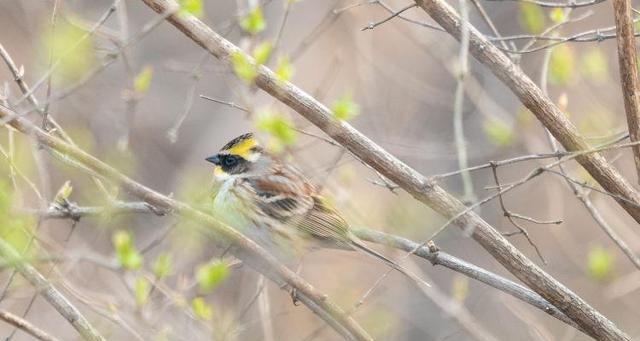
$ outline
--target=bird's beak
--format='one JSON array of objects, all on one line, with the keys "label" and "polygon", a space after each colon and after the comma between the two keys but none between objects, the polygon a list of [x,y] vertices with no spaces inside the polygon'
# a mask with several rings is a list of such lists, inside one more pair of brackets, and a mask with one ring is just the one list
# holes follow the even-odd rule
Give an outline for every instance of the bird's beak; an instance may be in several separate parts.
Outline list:
[{"label": "bird's beak", "polygon": [[205,160],[212,163],[216,165],[219,165],[220,161],[220,159],[218,155],[212,155],[214,156],[207,157]]}]

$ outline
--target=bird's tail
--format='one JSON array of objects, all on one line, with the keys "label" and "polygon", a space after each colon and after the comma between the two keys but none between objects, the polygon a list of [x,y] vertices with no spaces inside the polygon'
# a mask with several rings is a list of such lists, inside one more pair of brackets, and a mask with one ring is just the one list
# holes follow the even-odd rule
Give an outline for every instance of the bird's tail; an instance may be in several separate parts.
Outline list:
[{"label": "bird's tail", "polygon": [[390,259],[378,252],[370,248],[366,245],[361,240],[357,239],[351,239],[351,245],[357,250],[363,252],[367,255],[382,261],[390,267],[396,270],[404,275],[417,285],[420,289],[424,289],[424,287],[430,287],[432,286],[413,273],[407,270],[403,267],[394,261]]}]

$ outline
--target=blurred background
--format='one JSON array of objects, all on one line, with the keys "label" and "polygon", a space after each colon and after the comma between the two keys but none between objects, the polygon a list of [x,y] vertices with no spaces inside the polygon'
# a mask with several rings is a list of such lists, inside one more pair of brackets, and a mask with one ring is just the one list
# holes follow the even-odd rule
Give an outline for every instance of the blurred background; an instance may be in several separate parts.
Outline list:
[{"label": "blurred background", "polygon": [[[346,151],[317,137],[325,136],[297,114],[250,85],[252,70],[239,59],[231,71],[139,1],[116,1],[115,11],[100,25],[96,25],[114,3],[107,1],[4,0],[0,2],[0,42],[31,85],[40,83],[35,94],[78,146],[152,189],[202,207],[211,195],[212,169],[204,160],[230,139],[248,131],[257,131],[265,145],[298,165],[342,211],[352,225],[372,228],[424,242],[446,221],[365,166]],[[94,179],[31,142],[28,137],[3,129],[0,133],[2,160],[0,234],[28,256],[109,340],[334,340],[340,337],[303,305],[294,306],[288,293],[236,261],[193,229],[192,223],[167,215],[105,213],[79,219],[43,219],[31,211],[58,203],[106,207],[113,201],[137,201],[108,182],[101,187]],[[459,69],[459,44],[451,36],[424,24],[436,25],[423,11],[415,7],[380,25],[374,25],[411,3],[407,1],[192,1],[183,1],[183,7],[225,37],[309,93],[392,154],[427,176],[460,170],[454,127],[454,103]],[[613,35],[611,3],[605,2],[574,10],[544,8],[531,3],[480,1],[504,37],[526,36],[495,43],[520,53],[509,54],[535,82],[542,85],[593,146],[614,140],[627,130],[619,81],[615,39],[598,40],[589,30]],[[602,231],[562,177],[547,172],[504,196],[506,210],[559,225],[519,221],[548,263],[544,264],[522,233],[508,239],[544,269],[633,336],[640,334],[640,272]],[[480,327],[502,340],[587,340],[585,335],[517,299],[454,272],[416,258],[405,263],[434,286],[426,296],[395,272],[390,274],[352,315],[378,340],[470,340],[478,337],[460,325],[460,314],[467,314]],[[470,58],[461,113],[469,165],[553,151],[540,124],[486,68]],[[305,255],[301,275],[348,312],[387,269],[383,264],[353,252],[322,250]],[[76,331],[22,279],[5,265],[2,272],[0,308],[15,313],[63,340],[80,339]],[[451,225],[434,240],[442,250],[511,279],[510,275],[462,231]],[[587,188],[589,198],[606,221],[635,252],[640,250],[636,225],[610,197]],[[491,168],[472,172],[466,189],[459,174],[439,179],[440,184],[470,204],[495,192]],[[25,100],[4,63],[0,69],[4,98],[20,112],[33,112],[33,105]],[[476,208],[483,218],[504,233],[518,231],[495,200]],[[501,184],[516,181],[553,159],[515,163],[497,168]],[[631,151],[614,149],[604,154],[637,186]],[[576,163],[568,162],[564,170],[580,183],[597,186]],[[488,36],[494,36],[473,5],[467,4],[471,23]],[[532,37],[569,37],[577,34],[595,40],[544,46],[555,41]],[[32,337],[0,323],[0,335],[28,341]],[[392,258],[402,257],[401,251],[371,245]],[[452,314],[445,307],[464,307]],[[37,114],[26,116],[39,123]]]}]

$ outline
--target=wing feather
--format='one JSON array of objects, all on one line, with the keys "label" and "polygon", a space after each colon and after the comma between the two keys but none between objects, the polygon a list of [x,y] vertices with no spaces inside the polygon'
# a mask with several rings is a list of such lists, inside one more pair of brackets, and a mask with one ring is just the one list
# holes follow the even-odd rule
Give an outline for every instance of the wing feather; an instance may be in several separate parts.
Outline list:
[{"label": "wing feather", "polygon": [[297,234],[307,235],[307,239],[315,239],[324,242],[325,246],[344,248],[349,248],[349,226],[336,209],[331,206],[324,198],[315,193],[315,188],[295,170],[288,169],[284,171],[278,171],[266,176],[254,177],[245,179],[246,184],[255,192],[257,199],[257,208],[265,215],[280,221],[293,228],[297,228]]}]

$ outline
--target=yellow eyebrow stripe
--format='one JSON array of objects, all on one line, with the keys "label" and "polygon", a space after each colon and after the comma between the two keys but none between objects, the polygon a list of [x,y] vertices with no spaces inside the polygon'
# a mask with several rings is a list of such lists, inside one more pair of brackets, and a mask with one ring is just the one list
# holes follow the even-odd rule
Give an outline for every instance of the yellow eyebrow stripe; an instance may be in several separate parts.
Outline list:
[{"label": "yellow eyebrow stripe", "polygon": [[246,159],[248,158],[250,153],[251,149],[257,145],[257,141],[253,138],[248,138],[235,145],[231,148],[227,150],[228,153],[240,156]]}]

